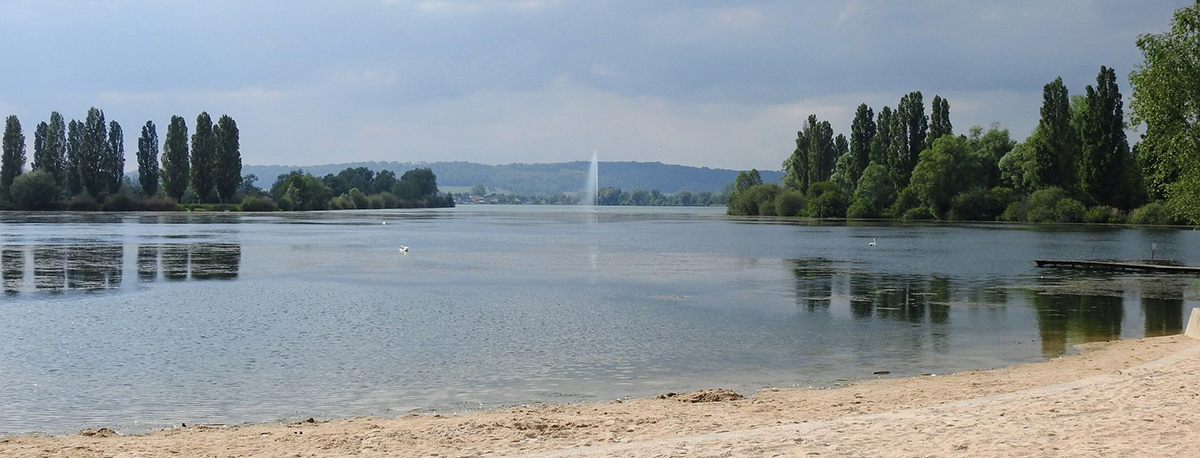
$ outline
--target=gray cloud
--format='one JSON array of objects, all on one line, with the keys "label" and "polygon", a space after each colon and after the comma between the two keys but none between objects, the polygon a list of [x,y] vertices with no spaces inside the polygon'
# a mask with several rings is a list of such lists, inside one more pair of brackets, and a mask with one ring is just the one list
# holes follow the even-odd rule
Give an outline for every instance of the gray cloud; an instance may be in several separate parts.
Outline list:
[{"label": "gray cloud", "polygon": [[0,109],[19,116],[29,129],[55,109],[76,118],[95,105],[130,129],[151,119],[163,127],[173,113],[193,119],[202,110],[233,115],[240,125],[246,162],[312,164],[353,160],[468,160],[490,163],[580,160],[599,149],[604,160],[643,160],[717,167],[778,169],[804,116],[814,112],[846,134],[856,104],[893,105],[911,89],[948,97],[957,129],[999,121],[1022,139],[1036,123],[1042,85],[1061,75],[1075,94],[1094,79],[1100,64],[1126,74],[1141,59],[1133,42],[1138,34],[1165,30],[1173,10],[1191,3],[1186,0],[1151,2],[1113,1],[820,1],[664,2],[540,0],[351,1],[210,2],[17,0],[0,12],[0,41],[8,44],[10,64],[0,91]]}]

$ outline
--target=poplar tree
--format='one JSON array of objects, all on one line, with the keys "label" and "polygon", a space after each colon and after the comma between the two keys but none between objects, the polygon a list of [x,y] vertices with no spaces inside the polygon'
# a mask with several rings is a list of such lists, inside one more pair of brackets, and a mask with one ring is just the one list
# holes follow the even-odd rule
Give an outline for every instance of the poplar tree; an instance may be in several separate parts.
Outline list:
[{"label": "poplar tree", "polygon": [[124,147],[123,130],[117,121],[114,120],[109,123],[109,129],[108,142],[105,149],[106,156],[104,162],[105,179],[108,192],[115,193],[119,191],[124,175],[124,165],[125,161],[124,152]]},{"label": "poplar tree", "polygon": [[1077,189],[1076,172],[1077,155],[1079,136],[1076,130],[1072,128],[1071,122],[1069,94],[1060,76],[1044,87],[1043,93],[1044,99],[1041,111],[1041,118],[1035,132],[1027,141],[1033,147],[1035,188],[1058,187],[1069,193],[1073,193]]},{"label": "poplar tree", "polygon": [[159,162],[158,158],[159,152],[158,138],[156,127],[152,121],[147,121],[143,127],[138,142],[138,151],[137,155],[139,176],[139,183],[144,193],[149,196],[157,194],[159,186]]},{"label": "poplar tree", "polygon": [[890,107],[886,106],[879,111],[875,125],[876,132],[872,139],[870,146],[870,155],[869,162],[877,164],[886,168],[890,168],[892,161],[892,153],[891,144],[893,137],[892,127],[894,123],[894,112]]},{"label": "poplar tree", "polygon": [[792,154],[783,164],[783,170],[785,174],[783,181],[786,187],[806,192],[809,182],[809,160],[811,145],[810,137],[815,130],[816,119],[815,115],[810,115],[807,122],[797,134],[796,147]]},{"label": "poplar tree", "polygon": [[856,184],[859,180],[863,171],[869,164],[871,159],[874,139],[877,131],[873,110],[864,103],[857,108],[855,117],[852,123],[849,149],[854,160],[854,166],[851,170],[851,177]]},{"label": "poplar tree", "polygon": [[97,197],[108,190],[107,177],[107,152],[108,144],[107,131],[103,111],[94,107],[89,109],[88,114],[83,126],[81,149],[78,156],[80,177],[84,190],[93,197]]},{"label": "poplar tree", "polygon": [[807,187],[819,182],[828,181],[833,171],[837,157],[835,153],[837,149],[831,125],[828,121],[817,121],[816,115],[810,115],[809,122],[811,129],[808,135],[810,145],[809,150],[808,181],[804,190],[807,192]]},{"label": "poplar tree", "polygon": [[177,116],[172,116],[171,121],[168,127],[165,142],[163,146],[162,169],[162,186],[167,195],[179,201],[185,193],[188,186],[190,164],[188,146],[188,130],[184,118]]},{"label": "poplar tree", "polygon": [[214,168],[217,149],[217,144],[212,122],[210,117],[206,112],[202,112],[197,118],[194,132],[191,138],[191,184],[200,202],[206,202],[213,190],[215,184],[214,175]]},{"label": "poplar tree", "polygon": [[43,155],[35,158],[34,170],[43,170],[53,175],[59,188],[66,190],[68,179],[66,157],[67,147],[66,130],[67,126],[61,114],[56,111],[51,113],[43,148]]},{"label": "poplar tree", "polygon": [[898,174],[896,177],[898,188],[906,187],[910,179],[912,171],[919,159],[920,152],[924,149],[928,131],[929,118],[925,114],[922,92],[914,91],[902,97],[897,108],[898,124],[901,128],[903,135],[902,149],[895,168]]},{"label": "poplar tree", "polygon": [[46,138],[48,133],[48,124],[44,121],[38,123],[35,129],[34,138],[33,158],[31,165],[31,170],[41,170],[41,164],[45,155]]},{"label": "poplar tree", "polygon": [[68,125],[66,148],[67,158],[65,169],[69,194],[73,196],[81,194],[84,190],[83,181],[80,170],[83,166],[82,158],[83,154],[83,133],[84,125],[76,120],[72,120]]},{"label": "poplar tree", "polygon": [[937,95],[935,95],[931,105],[931,111],[929,129],[929,135],[927,139],[927,147],[931,147],[934,141],[944,136],[953,134],[953,128],[950,120],[949,105],[947,100]]},{"label": "poplar tree", "polygon": [[6,201],[10,199],[9,189],[14,179],[21,174],[26,160],[25,139],[18,118],[14,115],[9,115],[6,120],[3,137],[2,152],[0,156],[0,194]]},{"label": "poplar tree", "polygon": [[222,115],[215,129],[217,144],[216,171],[215,175],[216,191],[221,202],[231,203],[241,183],[241,161],[239,141],[239,132],[235,121],[229,115]]},{"label": "poplar tree", "polygon": [[1082,192],[1094,203],[1128,209],[1130,203],[1126,197],[1128,193],[1124,181],[1130,151],[1124,129],[1123,101],[1113,69],[1102,66],[1098,75],[1096,87],[1086,86],[1086,101],[1080,131],[1081,144],[1080,153],[1080,174]]}]

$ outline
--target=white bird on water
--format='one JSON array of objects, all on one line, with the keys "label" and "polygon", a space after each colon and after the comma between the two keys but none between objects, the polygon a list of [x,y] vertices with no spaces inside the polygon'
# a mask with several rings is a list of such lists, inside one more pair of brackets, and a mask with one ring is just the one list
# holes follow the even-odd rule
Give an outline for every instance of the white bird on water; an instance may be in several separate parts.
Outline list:
[{"label": "white bird on water", "polygon": [[400,252],[407,253],[409,249],[409,247],[407,246],[401,245],[399,249]]},{"label": "white bird on water", "polygon": [[877,244],[876,240],[874,237],[871,242],[867,245],[872,246],[876,246]]}]

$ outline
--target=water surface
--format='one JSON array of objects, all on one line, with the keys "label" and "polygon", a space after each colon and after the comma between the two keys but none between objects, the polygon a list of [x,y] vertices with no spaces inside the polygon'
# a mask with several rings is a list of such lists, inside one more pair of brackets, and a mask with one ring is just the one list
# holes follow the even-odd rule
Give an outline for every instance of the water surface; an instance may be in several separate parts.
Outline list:
[{"label": "water surface", "polygon": [[0,304],[0,435],[34,432],[59,433],[103,425],[131,433],[183,423],[235,423],[363,415],[400,415],[413,411],[459,411],[525,403],[600,400],[722,386],[749,392],[764,386],[826,386],[885,370],[900,376],[995,367],[1067,355],[1076,343],[1179,333],[1185,313],[1197,304],[1197,277],[1094,273],[1035,268],[1035,258],[1142,259],[1156,243],[1158,255],[1200,266],[1200,237],[1196,231],[1001,225],[835,225],[726,219],[722,209],[601,208],[591,213],[564,207],[467,206],[448,210],[337,212],[254,215],[228,214],[1,214],[0,265],[4,292]]}]

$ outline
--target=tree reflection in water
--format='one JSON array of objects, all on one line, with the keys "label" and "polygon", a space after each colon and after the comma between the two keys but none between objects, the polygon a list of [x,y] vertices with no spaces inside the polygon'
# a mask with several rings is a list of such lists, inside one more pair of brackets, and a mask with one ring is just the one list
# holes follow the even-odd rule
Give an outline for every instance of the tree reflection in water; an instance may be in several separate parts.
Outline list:
[{"label": "tree reflection in water", "polygon": [[[126,249],[136,254],[137,280],[145,282],[161,278],[171,280],[196,280],[233,279],[238,276],[240,268],[241,244],[187,243],[159,244],[126,246],[114,244],[45,245],[33,247],[12,245],[0,247],[0,272],[3,278],[3,288],[8,295],[27,291],[30,284],[35,291],[54,293],[66,291],[94,291],[120,288],[123,282]],[[32,272],[26,271],[26,256],[31,255],[33,262]]]},{"label": "tree reflection in water", "polygon": [[[1064,355],[1072,344],[1113,340],[1122,338],[1122,325],[1132,306],[1136,316],[1139,306],[1144,322],[1144,336],[1174,335],[1182,331],[1185,293],[1191,286],[1187,279],[1180,277],[1144,277],[1133,275],[1097,278],[1088,273],[1064,272],[1066,277],[1039,277],[1032,286],[996,279],[973,281],[938,275],[893,274],[864,270],[860,264],[819,258],[791,260],[798,306],[810,312],[827,311],[838,297],[848,296],[849,315],[856,320],[877,320],[938,325],[950,324],[953,307],[985,308],[1001,313],[1012,304],[1033,308],[1044,357],[1054,357]],[[944,343],[948,326],[931,326],[935,344]],[[847,285],[840,293],[836,285]],[[1025,294],[1012,295],[1011,291],[1021,291]]]}]

